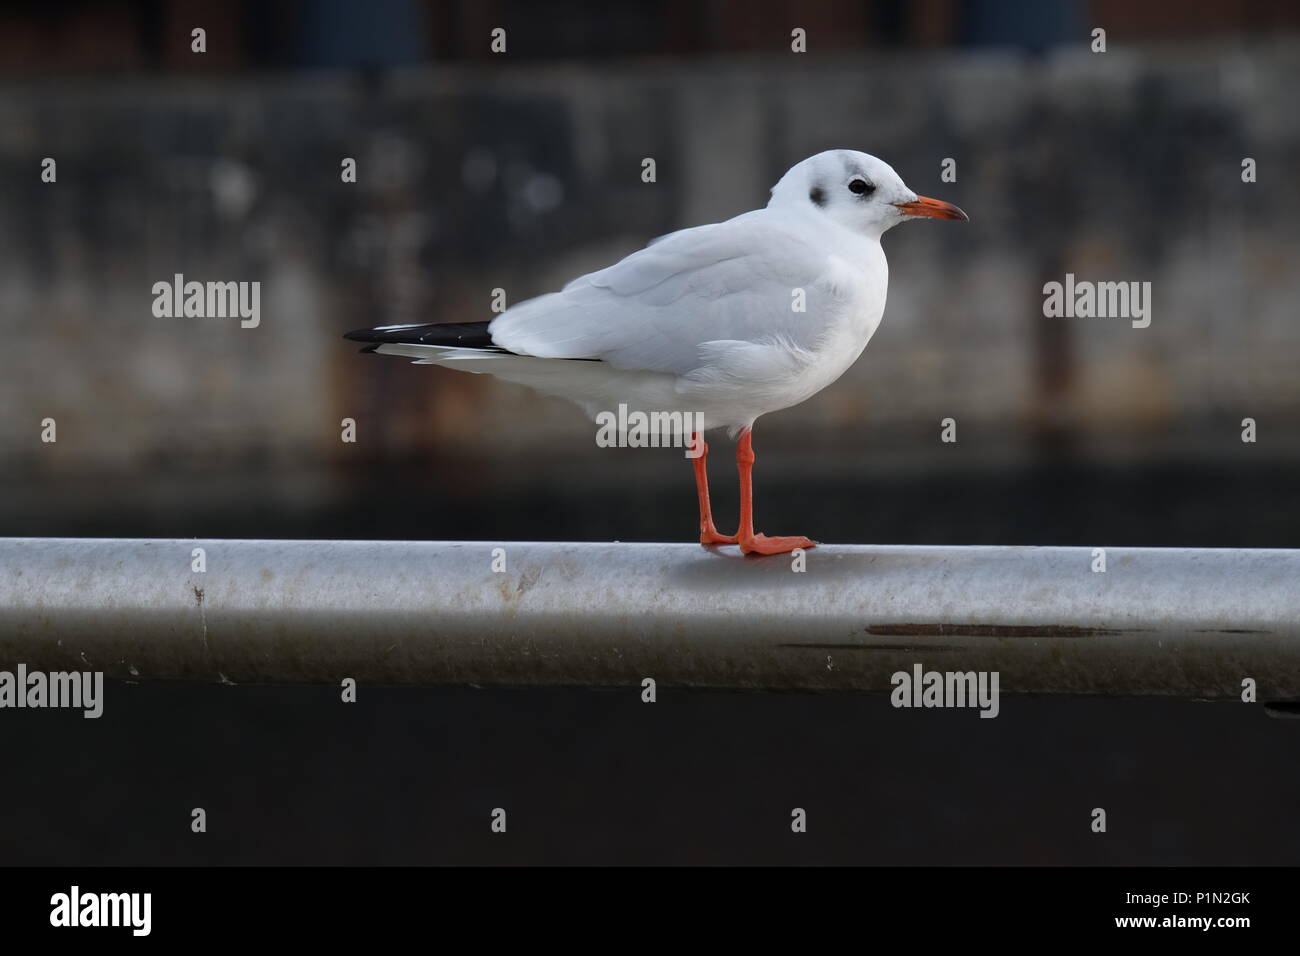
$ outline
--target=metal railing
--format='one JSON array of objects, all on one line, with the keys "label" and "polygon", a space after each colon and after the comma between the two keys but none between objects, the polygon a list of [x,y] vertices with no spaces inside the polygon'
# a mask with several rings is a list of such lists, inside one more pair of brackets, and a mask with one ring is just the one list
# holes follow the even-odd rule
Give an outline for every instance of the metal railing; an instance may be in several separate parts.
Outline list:
[{"label": "metal railing", "polygon": [[741,558],[733,547],[710,551],[690,544],[57,539],[0,539],[0,667],[103,671],[107,677],[252,682],[341,680],[419,684],[630,685],[649,677],[665,685],[753,689],[890,690],[891,675],[919,664],[938,671],[998,671],[1002,693],[1173,694],[1205,698],[1239,696],[1246,677],[1256,681],[1260,700],[1300,698],[1300,551],[1107,548],[1103,573],[1094,549],[1039,547],[820,546],[799,557]]}]

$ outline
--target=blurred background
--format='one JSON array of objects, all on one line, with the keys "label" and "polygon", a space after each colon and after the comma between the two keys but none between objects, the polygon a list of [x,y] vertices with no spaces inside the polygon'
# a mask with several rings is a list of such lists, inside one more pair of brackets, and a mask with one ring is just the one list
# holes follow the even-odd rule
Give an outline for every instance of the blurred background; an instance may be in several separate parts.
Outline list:
[{"label": "blurred background", "polygon": [[[516,303],[611,262],[662,233],[756,209],[788,166],[824,148],[853,147],[884,156],[916,191],[957,202],[973,216],[970,225],[910,224],[885,237],[892,277],[886,320],[865,355],[837,385],[799,407],[763,420],[757,432],[760,523],[830,541],[1287,546],[1300,541],[1300,375],[1297,163],[1300,6],[1254,2],[1180,4],[955,2],[578,3],[214,3],[208,1],[10,4],[0,20],[0,170],[7,188],[0,226],[0,318],[9,342],[0,363],[0,534],[209,535],[690,540],[695,520],[690,470],[675,452],[595,448],[595,428],[566,403],[492,380],[357,353],[342,332],[380,323],[487,320],[494,287]],[[263,324],[153,317],[153,284],[179,272],[191,279],[261,281]],[[1152,282],[1153,323],[1042,317],[1043,282],[1080,278]],[[722,515],[735,506],[725,447],[714,472]],[[940,443],[940,419],[958,420],[957,444]],[[507,54],[489,52],[494,26],[507,28]],[[1094,24],[1107,29],[1107,53],[1089,51]],[[207,30],[207,54],[190,52],[192,27]],[[58,443],[40,442],[42,418],[57,420]],[[357,443],[340,442],[341,418],[357,420]],[[808,53],[789,51],[794,27],[807,30]],[[1241,442],[1242,418],[1257,420],[1258,442]],[[57,159],[57,184],[39,178],[45,156]],[[357,183],[341,182],[342,158],[357,160]],[[1244,157],[1257,161],[1258,183],[1241,182]],[[656,159],[657,182],[640,181],[644,157]],[[943,159],[955,159],[957,182],[940,181]]]},{"label": "blurred background", "polygon": [[[204,0],[31,1],[0,6],[0,462],[0,535],[692,540],[695,530],[694,482],[678,451],[596,448],[594,427],[567,404],[491,379],[358,354],[342,332],[382,323],[487,320],[495,287],[516,303],[611,262],[660,234],[755,209],[788,166],[824,148],[856,148],[884,157],[916,191],[962,205],[970,224],[909,224],[884,238],[892,275],[885,321],[861,360],[835,385],[801,406],[762,420],[756,432],[758,526],[834,542],[1287,547],[1300,544],[1300,325],[1298,321],[1300,4],[1256,0],[1014,2],[1010,0],[633,0],[588,6],[571,0],[211,2]],[[1098,862],[1094,848],[1050,836],[1077,775],[1127,794],[1165,827],[1156,843],[1111,842],[1109,862],[1295,862],[1296,831],[1280,841],[1273,824],[1300,795],[1294,737],[1258,713],[1177,702],[1028,701],[1005,709],[979,766],[1004,781],[1024,756],[1064,769],[1007,819],[1042,823],[1044,837],[1008,846],[967,827],[983,796],[952,795],[922,754],[953,745],[941,723],[889,716],[895,751],[832,770],[847,749],[867,754],[884,700],[696,696],[650,730],[589,691],[388,691],[365,728],[333,729],[376,765],[325,787],[359,813],[398,765],[409,783],[520,770],[537,800],[558,800],[555,780],[636,784],[640,765],[603,765],[579,743],[595,723],[606,740],[634,740],[665,774],[686,753],[708,795],[791,776],[854,808],[883,813],[872,767],[894,767],[893,808],[939,829],[873,857],[873,839],[795,847],[744,834],[767,810],[738,800],[734,854],[700,834],[684,849],[669,818],[652,817],[621,861]],[[97,726],[99,755],[72,790],[40,774],[55,744],[30,716],[0,722],[29,756],[39,795],[7,858],[30,862],[311,861],[319,831],[215,855],[90,833],[52,835],[55,806],[77,815],[88,787],[146,829],[141,790],[245,787],[245,836],[258,826],[260,773],[316,746],[318,727],[300,715],[320,689],[120,688],[124,724]],[[1043,318],[1042,285],[1065,276],[1152,283],[1152,321]],[[152,285],[178,273],[191,280],[261,281],[262,321],[154,318]],[[1240,776],[1272,781],[1227,829],[1200,825],[1241,792],[1202,797],[1193,755],[1164,745],[1192,720]],[[473,845],[364,838],[326,802],[321,819],[359,841],[351,862],[477,860]],[[193,756],[178,782],[160,771],[182,739],[220,721],[223,768]],[[782,739],[791,763],[699,736],[699,725]],[[713,478],[716,514],[735,512],[729,442],[718,440]],[[441,734],[462,723],[498,729],[492,746],[451,745]],[[608,834],[565,849],[576,862],[615,852]],[[276,799],[298,807],[311,784],[286,772]],[[556,848],[542,841],[506,859],[555,861]],[[939,441],[945,417],[957,419],[957,444]],[[357,442],[340,442],[342,418],[356,419]],[[343,158],[357,160],[357,183],[340,181]],[[57,420],[58,443],[40,441],[45,417]],[[57,160],[57,183],[41,182],[43,158]],[[1078,734],[1067,757],[1051,727]],[[807,53],[791,52],[792,29],[806,30]],[[1242,183],[1242,159],[1256,160],[1258,182]],[[490,52],[495,27],[506,30],[506,54]],[[207,53],[191,52],[193,28],[205,29]],[[1106,29],[1106,53],[1090,51],[1094,28]],[[1257,421],[1257,442],[1240,440],[1245,417]],[[640,180],[645,157],[656,159],[657,182]],[[409,748],[441,739],[413,766]],[[131,762],[145,740],[158,760]],[[652,789],[628,805],[659,807]],[[1134,740],[1133,722],[1163,729]]]}]

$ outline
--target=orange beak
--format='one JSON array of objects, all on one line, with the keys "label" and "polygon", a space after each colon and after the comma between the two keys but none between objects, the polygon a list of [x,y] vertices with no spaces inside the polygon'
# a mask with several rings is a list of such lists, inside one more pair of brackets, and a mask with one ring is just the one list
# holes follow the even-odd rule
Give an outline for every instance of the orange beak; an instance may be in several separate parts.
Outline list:
[{"label": "orange beak", "polygon": [[916,200],[912,202],[893,204],[906,215],[965,221],[969,221],[969,216],[958,207],[950,203],[928,197],[918,196]]}]

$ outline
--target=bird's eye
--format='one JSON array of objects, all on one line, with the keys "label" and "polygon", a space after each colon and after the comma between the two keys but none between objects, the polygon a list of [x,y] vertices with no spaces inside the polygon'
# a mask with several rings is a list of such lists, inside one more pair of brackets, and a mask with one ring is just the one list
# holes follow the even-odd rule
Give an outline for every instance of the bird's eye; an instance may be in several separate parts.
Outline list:
[{"label": "bird's eye", "polygon": [[850,191],[856,194],[863,195],[868,195],[875,191],[875,186],[863,179],[859,178],[855,178],[849,184]]}]

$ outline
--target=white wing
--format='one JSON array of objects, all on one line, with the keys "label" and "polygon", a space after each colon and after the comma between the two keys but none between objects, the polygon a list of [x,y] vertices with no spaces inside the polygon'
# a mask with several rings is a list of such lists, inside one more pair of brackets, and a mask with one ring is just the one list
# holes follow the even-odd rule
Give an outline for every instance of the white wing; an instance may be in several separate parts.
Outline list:
[{"label": "white wing", "polygon": [[[595,358],[620,368],[685,374],[708,364],[720,341],[811,349],[822,335],[831,307],[851,293],[844,284],[843,270],[806,225],[763,209],[720,223],[692,228],[669,234],[612,266],[574,280],[560,292],[522,302],[506,310],[489,326],[493,342],[517,354],[548,358]],[[805,311],[796,311],[796,289],[805,297]]]}]

